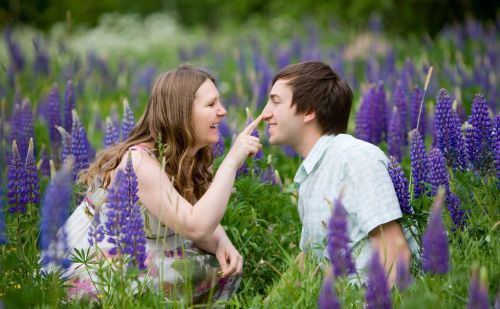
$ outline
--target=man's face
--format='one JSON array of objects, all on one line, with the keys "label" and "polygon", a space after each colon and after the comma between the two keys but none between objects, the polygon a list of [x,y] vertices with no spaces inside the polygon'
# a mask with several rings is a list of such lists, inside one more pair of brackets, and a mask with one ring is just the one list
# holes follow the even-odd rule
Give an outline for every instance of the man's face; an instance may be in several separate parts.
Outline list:
[{"label": "man's face", "polygon": [[292,88],[287,84],[288,80],[279,79],[273,86],[269,95],[268,101],[263,111],[264,120],[268,122],[269,128],[269,140],[271,144],[278,145],[289,145],[295,147],[300,140],[300,136],[304,116],[301,114],[296,114],[296,106],[292,106],[292,96],[293,98]]}]

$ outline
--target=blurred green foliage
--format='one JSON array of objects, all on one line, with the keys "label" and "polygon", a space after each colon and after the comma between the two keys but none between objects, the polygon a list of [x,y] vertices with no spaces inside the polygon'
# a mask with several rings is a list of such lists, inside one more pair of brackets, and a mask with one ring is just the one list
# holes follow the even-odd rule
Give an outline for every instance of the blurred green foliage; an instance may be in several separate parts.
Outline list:
[{"label": "blurred green foliage", "polygon": [[173,15],[182,25],[208,27],[212,30],[227,24],[240,25],[252,20],[266,23],[277,18],[291,18],[300,23],[307,19],[312,19],[316,22],[326,24],[338,21],[351,27],[360,28],[369,26],[376,27],[376,23],[371,22],[373,16],[378,16],[381,25],[387,32],[400,35],[429,33],[432,37],[446,24],[463,21],[466,17],[474,17],[480,21],[493,20],[500,11],[500,2],[485,0],[411,0],[407,1],[385,0],[380,1],[360,0],[355,1],[347,0],[328,1],[322,0],[299,0],[295,1],[277,0],[273,1],[259,0],[233,1],[211,0],[146,0],[136,1],[114,0],[87,1],[71,0],[5,0],[0,2],[0,26],[18,23],[29,24],[42,29],[48,29],[55,22],[67,20],[70,14],[72,23],[76,25],[95,26],[102,14],[113,12],[120,13],[135,13],[143,16],[156,12],[166,12]]}]

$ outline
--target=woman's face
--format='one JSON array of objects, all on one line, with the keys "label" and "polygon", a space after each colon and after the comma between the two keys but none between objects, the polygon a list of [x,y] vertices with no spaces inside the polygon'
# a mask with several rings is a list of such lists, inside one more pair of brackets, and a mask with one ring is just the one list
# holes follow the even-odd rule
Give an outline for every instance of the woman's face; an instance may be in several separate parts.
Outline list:
[{"label": "woman's face", "polygon": [[193,115],[194,127],[196,131],[196,148],[201,148],[211,144],[217,143],[219,136],[219,131],[218,127],[223,117],[225,116],[227,112],[220,102],[220,95],[213,82],[208,78],[199,88],[195,94],[193,105]]}]

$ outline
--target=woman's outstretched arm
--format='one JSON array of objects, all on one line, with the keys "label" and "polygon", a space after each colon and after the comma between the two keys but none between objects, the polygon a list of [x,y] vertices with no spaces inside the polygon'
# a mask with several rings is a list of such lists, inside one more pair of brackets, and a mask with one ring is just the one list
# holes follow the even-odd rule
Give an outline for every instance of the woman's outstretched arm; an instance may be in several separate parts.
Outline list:
[{"label": "woman's outstretched arm", "polygon": [[261,120],[260,115],[240,133],[232,147],[218,169],[211,184],[204,195],[193,205],[184,199],[175,189],[172,182],[162,168],[159,162],[152,157],[144,156],[139,152],[132,152],[132,158],[138,181],[138,194],[141,202],[148,210],[164,224],[185,237],[194,241],[204,241],[212,235],[222,219],[232,190],[237,169],[249,155],[253,155],[262,147],[258,138],[251,136],[251,132],[255,129]]}]

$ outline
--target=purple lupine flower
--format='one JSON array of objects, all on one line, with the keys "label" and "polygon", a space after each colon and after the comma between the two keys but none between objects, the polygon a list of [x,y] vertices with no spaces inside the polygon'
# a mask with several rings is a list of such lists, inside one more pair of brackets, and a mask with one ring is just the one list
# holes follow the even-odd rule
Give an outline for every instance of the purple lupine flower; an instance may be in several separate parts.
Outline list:
[{"label": "purple lupine flower", "polygon": [[38,38],[33,38],[32,42],[35,50],[35,54],[34,71],[41,75],[49,75],[50,71],[49,57],[48,57],[47,53],[43,50],[42,49],[40,45],[40,39]]},{"label": "purple lupine flower", "polygon": [[324,281],[318,301],[318,308],[321,309],[339,309],[341,308],[333,285],[333,279],[331,275],[327,275],[327,276]]},{"label": "purple lupine flower", "polygon": [[387,102],[386,95],[383,82],[379,82],[376,92],[376,105],[374,117],[373,119],[377,119],[380,121],[373,121],[378,123],[376,131],[377,131],[376,136],[380,137],[380,141],[384,140],[387,135]]},{"label": "purple lupine flower", "polygon": [[391,299],[386,271],[380,261],[379,253],[375,250],[370,260],[368,276],[366,286],[365,300],[367,309],[387,309],[392,308]]},{"label": "purple lupine flower", "polygon": [[119,142],[119,135],[117,129],[115,128],[113,123],[109,117],[106,117],[106,123],[104,139],[104,144],[105,148],[106,148],[115,144]]},{"label": "purple lupine flower", "polygon": [[286,157],[292,158],[297,156],[298,154],[291,146],[287,145],[283,145],[282,148],[284,153]]},{"label": "purple lupine flower", "polygon": [[0,185],[0,245],[6,244],[7,242],[6,228],[4,211],[3,198],[3,191]]},{"label": "purple lupine flower", "polygon": [[446,89],[442,88],[439,91],[436,101],[434,123],[434,127],[436,135],[436,143],[442,153],[447,147],[449,132],[449,115],[452,108],[452,102]]},{"label": "purple lupine flower", "polygon": [[53,85],[52,89],[49,95],[49,119],[48,117],[49,135],[50,140],[52,147],[56,149],[60,146],[61,137],[56,127],[62,125],[61,118],[61,114],[60,99],[59,90],[57,85]]},{"label": "purple lupine flower", "polygon": [[443,154],[446,159],[448,165],[457,168],[466,169],[466,161],[465,144],[461,130],[461,124],[457,112],[452,110],[452,102],[446,89],[441,89],[437,98],[435,116],[435,124],[436,144]]},{"label": "purple lupine flower", "polygon": [[402,161],[402,145],[404,137],[404,132],[401,126],[400,115],[398,110],[395,106],[389,122],[388,134],[387,138],[388,148],[388,154],[395,157],[398,161]]},{"label": "purple lupine flower", "polygon": [[373,115],[372,110],[374,105],[374,101],[375,91],[373,86],[363,93],[360,107],[356,115],[356,126],[355,133],[356,137],[362,140],[373,143],[375,142],[371,140],[371,127],[374,122],[369,118]]},{"label": "purple lupine flower", "polygon": [[413,210],[410,204],[410,196],[408,184],[408,181],[400,165],[394,157],[390,156],[388,167],[389,174],[393,183],[399,203],[401,210],[404,214],[412,214]]},{"label": "purple lupine flower", "polygon": [[130,153],[129,153],[125,170],[125,185],[126,183],[128,193],[127,198],[128,205],[127,206],[128,216],[127,223],[124,229],[124,237],[123,235],[124,248],[123,253],[130,255],[134,264],[140,269],[145,269],[146,251],[146,241],[143,220],[141,214],[140,206],[137,203],[139,199],[138,194],[138,183],[136,175],[134,171]]},{"label": "purple lupine flower", "polygon": [[441,208],[444,200],[445,189],[441,188],[435,198],[432,211],[428,225],[422,237],[422,246],[423,250],[422,265],[423,270],[435,274],[444,274],[448,272],[449,268],[448,236],[443,221]]},{"label": "purple lupine flower", "polygon": [[64,95],[64,102],[63,106],[64,106],[63,110],[64,120],[63,126],[65,130],[69,132],[72,128],[72,110],[75,109],[75,89],[72,81],[71,79],[67,81],[67,82]]},{"label": "purple lupine flower", "polygon": [[442,186],[445,188],[446,192],[449,192],[449,177],[447,169],[445,159],[441,152],[438,148],[433,148],[430,152],[428,159],[428,162],[429,182],[432,186],[432,194],[435,195],[439,187]]},{"label": "purple lupine flower", "polygon": [[237,169],[236,176],[236,178],[239,178],[246,175],[249,175],[249,171],[248,166],[246,162],[242,162],[244,163]]},{"label": "purple lupine flower", "polygon": [[474,96],[471,112],[471,115],[468,122],[472,126],[466,129],[467,144],[469,159],[474,167],[484,175],[488,174],[490,170],[493,170],[494,152],[493,130],[488,110],[488,106],[485,98],[480,93]]},{"label": "purple lupine flower", "polygon": [[25,165],[26,177],[27,195],[28,199],[27,202],[36,205],[39,201],[39,179],[37,167],[35,161],[34,147],[33,142],[33,138],[30,138],[29,142],[29,146],[26,158]]},{"label": "purple lupine flower", "polygon": [[17,42],[14,41],[12,37],[12,32],[9,28],[9,30],[5,31],[5,40],[7,44],[9,54],[12,60],[13,66],[16,72],[19,72],[23,70],[26,61],[25,60],[25,56],[23,55],[21,50]]},{"label": "purple lupine flower", "polygon": [[268,163],[267,167],[266,168],[261,174],[260,179],[262,183],[268,183],[273,185],[277,184],[276,176],[274,171],[273,168],[272,164]]},{"label": "purple lupine flower", "polygon": [[340,199],[336,199],[334,204],[334,208],[328,224],[327,241],[327,248],[328,254],[333,270],[333,274],[335,277],[346,276],[356,273],[354,262],[352,258],[350,247],[350,241],[348,231],[347,213],[342,204]]},{"label": "purple lupine flower", "polygon": [[33,117],[31,105],[30,101],[26,98],[21,105],[21,111],[20,118],[21,122],[20,133],[20,138],[18,144],[19,150],[21,157],[25,157],[27,153],[29,140],[34,137],[34,132]]},{"label": "purple lupine flower", "polygon": [[68,157],[72,155],[72,140],[71,136],[63,127],[57,126],[56,127],[56,128],[59,132],[61,135],[62,145],[61,158],[61,162],[65,162]]},{"label": "purple lupine flower", "polygon": [[415,69],[410,59],[406,59],[406,60],[400,73],[401,88],[405,96],[407,103],[410,99],[411,93],[412,91],[413,77],[415,74]]},{"label": "purple lupine flower", "polygon": [[224,153],[225,146],[224,141],[224,139],[222,135],[219,130],[219,135],[217,143],[212,145],[211,147],[212,149],[213,157],[216,158],[222,156]]},{"label": "purple lupine flower", "polygon": [[71,134],[71,152],[75,158],[74,174],[75,178],[80,171],[88,167],[90,160],[90,144],[87,138],[86,132],[83,127],[75,110],[72,111],[73,119],[73,124]]},{"label": "purple lupine flower", "polygon": [[9,65],[7,69],[7,85],[12,89],[16,88],[15,87],[15,69],[13,63],[9,64]]},{"label": "purple lupine flower", "polygon": [[125,171],[121,170],[117,172],[115,180],[109,192],[108,199],[108,205],[107,220],[105,224],[105,232],[108,236],[108,242],[115,244],[109,252],[111,255],[124,253],[130,255],[134,264],[143,270],[145,267],[144,263],[146,258],[145,248],[146,242],[144,228],[139,206],[137,205],[138,199],[137,193],[138,189],[137,179],[133,169],[132,161],[129,154]]},{"label": "purple lupine flower", "polygon": [[113,184],[110,187],[109,192],[107,197],[108,203],[105,226],[105,234],[108,236],[107,241],[114,245],[109,251],[110,255],[121,254],[123,248],[120,239],[121,233],[126,224],[127,216],[127,209],[128,203],[127,199],[128,195],[128,190],[126,182],[126,177],[124,171],[120,169],[116,174]]},{"label": "purple lupine flower", "polygon": [[451,125],[450,129],[452,133],[451,144],[452,153],[451,157],[452,162],[451,165],[454,169],[459,168],[463,170],[467,169],[467,154],[465,140],[464,135],[461,128],[461,122],[458,115],[456,111],[452,110],[451,113],[450,123]]},{"label": "purple lupine flower", "polygon": [[418,87],[416,87],[411,97],[410,105],[411,115],[411,129],[416,129],[418,124],[418,130],[422,136],[425,136],[426,128],[426,112],[425,105],[422,100],[423,98],[423,90]]},{"label": "purple lupine flower", "polygon": [[260,81],[258,85],[258,90],[256,102],[256,106],[260,108],[265,104],[269,89],[272,78],[271,70],[264,57],[260,55],[255,54],[254,57],[256,72],[260,78]]},{"label": "purple lupine flower", "polygon": [[90,245],[91,246],[96,245],[104,240],[105,235],[104,231],[104,227],[101,223],[100,216],[100,210],[96,208],[93,218],[92,223],[89,229],[88,237],[88,241]]},{"label": "purple lupine flower", "polygon": [[499,190],[500,188],[500,113],[496,115],[495,120],[495,147],[496,151],[495,151],[496,171],[498,184],[497,186]]},{"label": "purple lupine flower", "polygon": [[126,99],[123,101],[124,111],[123,109],[122,126],[122,140],[126,140],[128,137],[130,132],[131,132],[135,125],[135,118],[133,113],[129,106],[128,102]]},{"label": "purple lupine flower", "polygon": [[134,74],[135,78],[133,80],[131,84],[131,91],[130,89],[131,97],[131,105],[135,108],[138,104],[140,94],[149,90],[156,74],[156,70],[157,70],[155,66],[149,66],[142,69],[136,74]]},{"label": "purple lupine flower", "polygon": [[10,132],[8,141],[11,145],[14,140],[16,140],[16,144],[17,146],[17,141],[23,138],[22,133],[22,111],[21,104],[15,103],[10,120]]},{"label": "purple lupine flower", "polygon": [[67,235],[65,229],[61,228],[69,216],[72,197],[73,183],[73,176],[72,169],[73,159],[69,158],[63,165],[63,167],[52,177],[51,181],[45,191],[43,202],[41,208],[40,239],[40,244],[42,251],[42,264],[47,265],[53,263],[62,267],[63,269],[69,267],[71,262],[68,258],[69,252],[67,241]]},{"label": "purple lupine flower", "polygon": [[489,309],[488,289],[487,284],[483,281],[482,283],[479,278],[478,271],[473,271],[470,282],[469,293],[469,300],[468,304],[467,309]]},{"label": "purple lupine flower", "polygon": [[146,240],[145,236],[143,219],[142,219],[140,207],[137,203],[130,205],[131,209],[124,228],[123,229],[124,236],[122,237],[124,244],[123,253],[129,254],[132,259],[132,263],[136,266],[141,270],[146,268],[145,264],[146,256]]},{"label": "purple lupine flower", "polygon": [[448,192],[446,196],[446,205],[451,217],[452,221],[454,224],[456,228],[461,229],[465,226],[466,222],[466,217],[464,211],[462,210],[460,200],[458,196],[451,192]]},{"label": "purple lupine flower", "polygon": [[231,138],[232,133],[230,128],[225,118],[219,123],[219,131],[222,136],[224,139]]},{"label": "purple lupine flower", "polygon": [[394,105],[397,109],[399,114],[400,120],[400,126],[403,138],[402,137],[402,141],[405,145],[407,143],[405,138],[407,130],[407,97],[403,88],[402,82],[398,82],[394,91],[393,95],[393,99]]},{"label": "purple lupine flower", "polygon": [[15,139],[12,143],[12,153],[8,169],[8,193],[7,191],[8,202],[11,207],[9,209],[9,213],[17,213],[15,212],[26,213],[26,205],[28,202],[28,192],[26,184],[26,173],[24,163],[21,159]]},{"label": "purple lupine flower", "polygon": [[417,198],[421,197],[425,191],[425,184],[427,173],[427,158],[424,143],[421,135],[418,130],[414,129],[410,133],[410,156],[411,162],[412,178],[414,186],[414,197]]},{"label": "purple lupine flower", "polygon": [[50,159],[47,150],[42,146],[40,157],[41,164],[40,165],[40,171],[41,175],[45,176],[49,176],[50,174]]},{"label": "purple lupine flower", "polygon": [[407,262],[403,259],[402,255],[401,254],[398,258],[397,267],[397,272],[395,284],[400,291],[404,291],[405,290],[413,283],[413,279],[411,274],[410,272],[410,268]]}]

